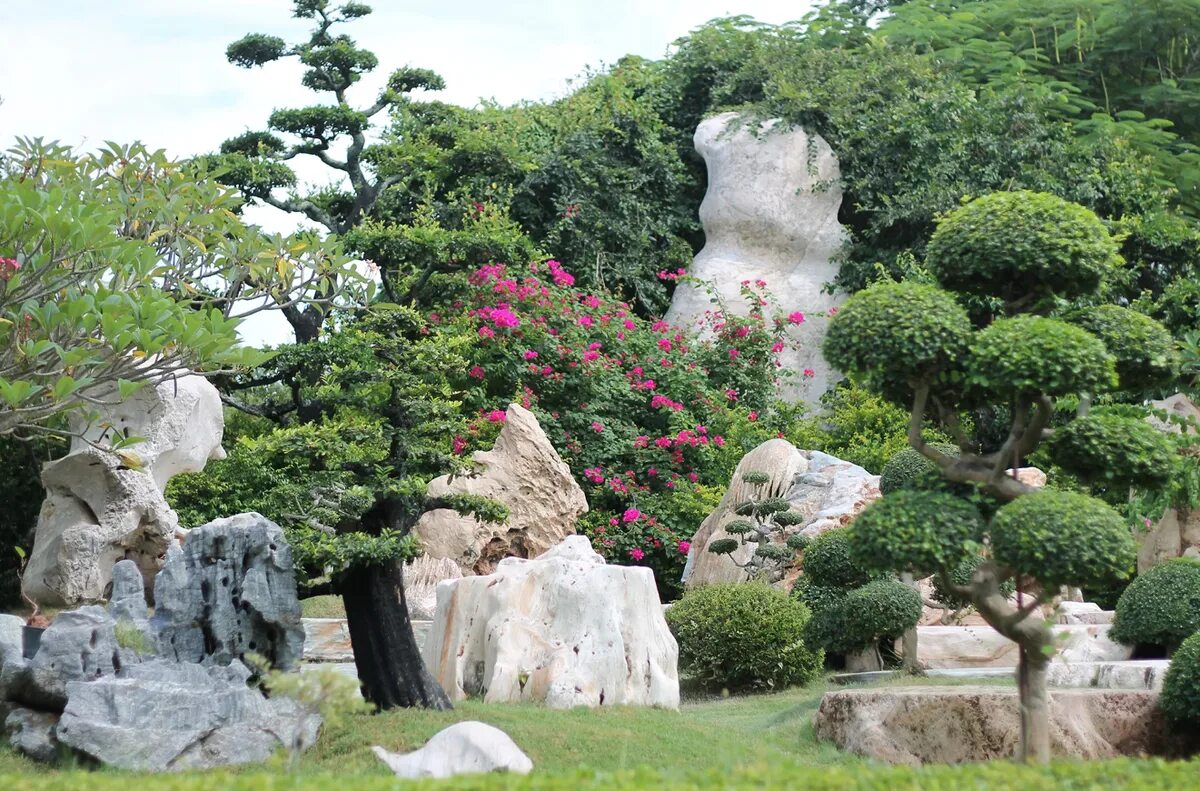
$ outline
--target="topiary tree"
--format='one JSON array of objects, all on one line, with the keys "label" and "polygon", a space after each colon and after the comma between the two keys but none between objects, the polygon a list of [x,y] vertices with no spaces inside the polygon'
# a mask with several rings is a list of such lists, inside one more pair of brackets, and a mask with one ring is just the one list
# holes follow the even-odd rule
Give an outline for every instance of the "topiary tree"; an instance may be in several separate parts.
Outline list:
[{"label": "topiary tree", "polygon": [[1176,558],[1152,567],[1135,579],[1121,595],[1117,603],[1111,636],[1122,643],[1160,646],[1168,652],[1174,651],[1187,637],[1200,630],[1200,562],[1189,558]]},{"label": "topiary tree", "polygon": [[803,636],[810,614],[806,606],[780,590],[761,582],[710,585],[690,591],[666,611],[666,619],[679,645],[680,669],[708,688],[730,690],[776,690],[809,683],[821,673],[823,651],[805,644]]},{"label": "topiary tree", "polygon": [[[785,565],[795,558],[795,552],[806,544],[806,539],[798,534],[788,535],[781,544],[773,539],[783,531],[802,522],[804,517],[790,509],[790,505],[784,498],[767,496],[766,488],[771,478],[765,473],[752,471],[744,474],[743,479],[753,490],[752,498],[736,505],[735,514],[740,517],[724,525],[722,530],[736,537],[712,541],[708,549],[711,553],[729,555],[732,562],[747,573],[748,579],[776,582],[783,578]],[[754,544],[753,554],[743,563],[732,556],[739,547]]]},{"label": "topiary tree", "polygon": [[1164,679],[1159,704],[1167,719],[1182,727],[1183,732],[1192,732],[1193,739],[1200,726],[1200,630],[1183,641],[1173,657]]},{"label": "topiary tree", "polygon": [[[1133,415],[1115,414],[1088,420],[1089,404],[1118,386],[1118,359],[1129,377],[1158,376],[1164,364],[1161,345],[1116,344],[1060,317],[1075,309],[1069,300],[1093,299],[1118,259],[1116,243],[1093,213],[1045,193],[996,193],[969,202],[942,218],[929,244],[926,267],[942,285],[884,281],[851,297],[831,322],[823,349],[829,362],[910,410],[909,443],[951,483],[967,485],[967,491],[894,490],[866,508],[851,527],[851,556],[870,568],[937,576],[941,589],[973,604],[990,625],[1020,645],[1019,680],[1022,709],[1021,757],[1049,760],[1046,671],[1055,648],[1049,626],[1033,613],[1063,586],[1100,585],[1127,576],[1135,549],[1129,525],[1111,506],[1087,494],[1035,489],[1016,478],[1015,468],[1046,440],[1054,461],[1084,484],[1098,483],[1108,488],[1152,484],[1174,463],[1168,446],[1149,440]],[[1008,432],[998,444],[988,444],[965,429],[964,413],[984,406],[1010,417]],[[953,437],[959,452],[944,452],[927,441],[925,432],[937,429]],[[956,568],[987,549],[966,583],[953,579]],[[1060,400],[1079,408],[1061,417],[1066,426],[1050,426]],[[1148,318],[1134,319],[1144,337],[1161,337]],[[1004,586],[1016,583],[1018,604],[1010,603]]]}]

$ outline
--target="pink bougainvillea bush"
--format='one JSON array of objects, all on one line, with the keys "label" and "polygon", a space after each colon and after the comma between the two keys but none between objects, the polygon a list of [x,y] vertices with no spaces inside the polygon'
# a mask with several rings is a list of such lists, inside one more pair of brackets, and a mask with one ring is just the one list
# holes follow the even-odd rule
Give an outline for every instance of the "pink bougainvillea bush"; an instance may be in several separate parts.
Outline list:
[{"label": "pink bougainvillea bush", "polygon": [[[752,308],[746,317],[734,316],[715,303],[700,335],[636,316],[627,304],[575,288],[575,278],[555,260],[520,268],[498,264],[483,265],[469,276],[464,300],[429,316],[433,331],[447,333],[447,343],[469,335],[475,342],[460,345],[470,363],[458,378],[466,409],[476,416],[468,433],[452,438],[454,452],[463,454],[492,443],[509,401],[534,409],[544,429],[587,492],[592,510],[580,525],[609,561],[654,567],[664,594],[673,594],[688,550],[687,540],[719,498],[737,461],[747,449],[796,425],[797,410],[773,403],[779,376],[805,374],[781,370],[778,357],[787,343],[787,326],[806,320],[801,313],[776,317],[765,314],[767,283],[746,282],[742,292]],[[675,280],[683,272],[663,273],[662,277]]]}]

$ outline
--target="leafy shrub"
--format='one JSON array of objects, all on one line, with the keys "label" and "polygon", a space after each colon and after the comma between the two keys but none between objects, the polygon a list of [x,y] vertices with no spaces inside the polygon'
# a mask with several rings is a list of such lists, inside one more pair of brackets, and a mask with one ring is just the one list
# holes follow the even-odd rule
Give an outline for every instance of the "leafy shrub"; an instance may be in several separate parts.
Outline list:
[{"label": "leafy shrub", "polygon": [[859,564],[851,555],[851,528],[835,528],[822,534],[812,541],[805,550],[803,562],[804,578],[809,584],[823,588],[844,590],[866,584],[874,577],[870,569]]},{"label": "leafy shrub", "polygon": [[972,345],[969,361],[969,381],[995,394],[1045,394],[1051,396],[1102,392],[1116,385],[1114,361],[1100,341],[1084,330],[1056,319],[1029,315],[998,319],[978,333]]},{"label": "leafy shrub", "polygon": [[1105,226],[1093,211],[1045,192],[995,192],[972,201],[942,217],[927,246],[926,265],[945,287],[960,292],[1002,297],[1007,302],[1028,293],[1040,297],[1053,294],[1068,298],[1093,292],[1118,259],[1117,247]]},{"label": "leafy shrub", "polygon": [[777,589],[759,582],[707,586],[687,593],[666,612],[667,621],[679,644],[680,669],[710,688],[723,688],[731,691],[777,689],[806,684],[816,679],[822,669],[822,651],[809,648],[803,641],[803,633],[810,616],[807,606]]},{"label": "leafy shrub", "polygon": [[818,419],[829,435],[820,439],[822,445],[798,445],[798,447],[819,447],[826,452],[862,467],[874,474],[879,474],[889,459],[908,446],[909,415],[906,411],[864,388],[843,382],[822,399],[824,410]]},{"label": "leafy shrub", "polygon": [[1129,644],[1145,644],[1161,646],[1170,651],[1195,632],[1200,631],[1200,562],[1185,558],[1177,558],[1155,566],[1138,576],[1126,589],[1118,601],[1113,625],[1110,634],[1113,639]]},{"label": "leafy shrub", "polygon": [[814,612],[805,633],[805,638],[811,645],[823,647],[826,652],[842,654],[863,650],[874,645],[884,638],[896,638],[917,624],[922,613],[923,603],[918,592],[894,578],[880,578],[841,594],[837,600]]},{"label": "leafy shrub", "polygon": [[1180,725],[1200,729],[1200,630],[1183,641],[1174,654],[1164,679],[1159,704],[1167,718]]},{"label": "leafy shrub", "polygon": [[[902,489],[913,489],[930,490],[944,487],[945,481],[937,465],[914,448],[909,447],[893,455],[881,471],[879,487],[881,493],[885,494]],[[959,455],[959,449],[953,445],[933,444],[935,448],[943,453],[955,456]]]},{"label": "leafy shrub", "polygon": [[1136,550],[1129,528],[1122,516],[1102,501],[1084,494],[1043,489],[1021,497],[1001,507],[993,519],[990,532],[992,550],[997,562],[1016,570],[1038,568],[1038,580],[1047,585],[1084,585],[1108,582],[1125,577]]},{"label": "leafy shrub", "polygon": [[1119,389],[1126,391],[1141,391],[1168,384],[1179,362],[1170,332],[1159,322],[1134,310],[1116,305],[1101,305],[1087,309],[1073,318],[1075,322],[1100,339],[1115,358]]},{"label": "leafy shrub", "polygon": [[936,569],[954,566],[970,551],[972,544],[980,539],[983,527],[978,511],[971,503],[947,493],[910,490],[900,490],[887,495],[868,506],[850,526],[850,551],[853,558],[870,569],[910,571],[920,577]]},{"label": "leafy shrub", "polygon": [[[830,324],[823,346],[826,359],[836,368],[849,373],[886,375],[893,373],[906,379],[943,368],[966,348],[971,329],[967,313],[950,294],[932,286],[911,282],[880,282],[855,294],[839,310],[837,320]],[[876,342],[881,335],[888,337],[887,345]]]},{"label": "leafy shrub", "polygon": [[1047,447],[1056,463],[1084,481],[1108,487],[1135,487],[1157,488],[1167,483],[1171,477],[1175,449],[1170,437],[1143,419],[1095,410],[1057,430]]},{"label": "leafy shrub", "polygon": [[[971,583],[975,570],[987,559],[984,555],[972,554],[962,560],[949,574],[950,580],[953,584],[965,586]],[[971,602],[960,597],[952,591],[945,588],[941,583],[940,577],[936,575],[932,579],[932,589],[933,599],[937,602],[957,610],[963,609],[972,606]],[[1000,587],[1001,593],[1007,597],[1014,593],[1016,588],[1015,581],[1010,579],[1004,581]]]}]

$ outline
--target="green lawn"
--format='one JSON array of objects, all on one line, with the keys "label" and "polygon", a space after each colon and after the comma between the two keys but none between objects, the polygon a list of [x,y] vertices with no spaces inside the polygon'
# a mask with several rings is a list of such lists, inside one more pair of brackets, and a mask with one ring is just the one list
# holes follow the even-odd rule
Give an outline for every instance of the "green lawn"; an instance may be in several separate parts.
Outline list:
[{"label": "green lawn", "polygon": [[[490,705],[468,700],[449,712],[407,710],[351,717],[342,728],[325,735],[303,758],[297,775],[287,775],[283,763],[231,773],[193,773],[152,780],[110,770],[87,774],[76,768],[49,769],[25,760],[6,748],[0,748],[0,790],[9,791],[128,790],[127,777],[143,791],[215,791],[219,789],[288,789],[292,791],[332,791],[391,788],[396,785],[368,749],[375,743],[397,752],[414,749],[446,725],[465,719],[481,720],[503,729],[531,756],[536,770],[529,780],[496,776],[457,781],[454,788],[614,788],[789,787],[800,783],[809,788],[957,789],[962,788],[1186,788],[1189,776],[1200,786],[1200,765],[1122,760],[1103,764],[1061,764],[1049,770],[1020,769],[1001,763],[985,767],[934,768],[925,770],[883,767],[815,741],[811,721],[827,684],[775,694],[686,702],[678,712],[639,708],[557,711],[531,705]],[[930,681],[904,679],[885,683],[910,684]]]}]

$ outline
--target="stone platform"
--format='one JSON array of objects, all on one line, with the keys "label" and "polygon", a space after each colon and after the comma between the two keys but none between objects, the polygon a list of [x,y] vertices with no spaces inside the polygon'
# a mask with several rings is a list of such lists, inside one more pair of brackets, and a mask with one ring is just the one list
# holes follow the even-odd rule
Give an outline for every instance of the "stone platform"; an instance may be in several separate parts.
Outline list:
[{"label": "stone platform", "polygon": [[[343,618],[303,618],[302,622],[305,634],[303,660],[309,662],[351,663],[351,668],[354,658],[347,621]],[[432,622],[427,620],[413,620],[412,624],[418,647],[423,649]]]}]

